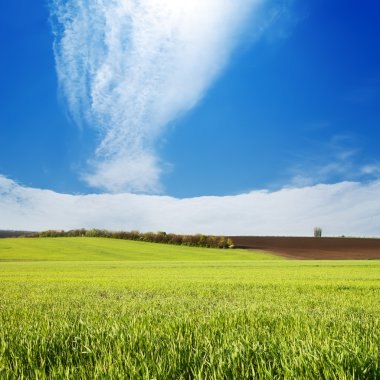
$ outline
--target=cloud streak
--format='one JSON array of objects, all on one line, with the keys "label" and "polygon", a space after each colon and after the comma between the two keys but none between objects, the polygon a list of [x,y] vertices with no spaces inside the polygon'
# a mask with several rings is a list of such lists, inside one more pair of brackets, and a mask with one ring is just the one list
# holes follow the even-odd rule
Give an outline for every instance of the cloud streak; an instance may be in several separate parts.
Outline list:
[{"label": "cloud streak", "polygon": [[102,228],[114,230],[167,231],[177,233],[196,233],[234,235],[275,235],[310,236],[315,226],[321,226],[325,235],[380,236],[380,181],[374,181],[367,184],[352,182],[343,182],[331,185],[320,185],[298,188],[286,188],[273,192],[262,190],[234,196],[214,197],[205,197],[182,199],[165,196],[122,194],[67,195],[47,190],[35,189],[22,186],[0,175],[0,229],[36,230],[86,228]]},{"label": "cloud streak", "polygon": [[52,0],[50,8],[52,24],[55,37],[54,47],[57,73],[61,89],[73,117],[78,124],[85,122],[93,127],[98,133],[99,143],[91,163],[91,168],[83,177],[89,185],[109,191],[157,192],[160,188],[161,163],[154,150],[155,144],[169,123],[196,105],[225,65],[247,20],[260,9],[261,0],[195,0],[189,1],[167,0]]}]

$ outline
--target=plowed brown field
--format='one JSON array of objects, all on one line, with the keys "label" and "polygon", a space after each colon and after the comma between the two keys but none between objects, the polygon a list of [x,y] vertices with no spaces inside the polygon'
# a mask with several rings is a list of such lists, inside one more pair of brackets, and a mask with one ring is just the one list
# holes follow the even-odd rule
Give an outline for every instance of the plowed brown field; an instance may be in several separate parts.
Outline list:
[{"label": "plowed brown field", "polygon": [[380,259],[380,239],[372,238],[364,238],[324,237],[320,238],[308,237],[268,237],[230,236],[237,248],[256,249],[270,251],[285,257],[295,259],[318,259],[324,260],[335,259],[347,260],[364,259]]}]

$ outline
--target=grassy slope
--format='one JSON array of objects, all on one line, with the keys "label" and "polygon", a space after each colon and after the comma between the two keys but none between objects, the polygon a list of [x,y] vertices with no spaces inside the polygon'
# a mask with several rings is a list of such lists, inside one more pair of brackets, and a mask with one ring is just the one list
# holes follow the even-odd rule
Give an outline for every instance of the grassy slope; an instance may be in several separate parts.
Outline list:
[{"label": "grassy slope", "polygon": [[231,250],[211,249],[140,242],[124,240],[82,237],[84,238],[36,238],[32,239],[18,238],[0,239],[0,260],[35,260],[64,261],[171,261],[238,260],[261,260],[282,259],[278,257],[261,251]]},{"label": "grassy slope", "polygon": [[[0,240],[0,259],[12,259],[12,262],[0,262],[0,379],[86,378],[143,379],[274,379],[380,379],[380,261],[309,261],[267,260],[270,256],[236,250],[230,251],[201,249],[103,239],[79,238],[57,239],[14,239]],[[22,258],[33,262],[16,262]],[[74,256],[76,261],[68,261]]]}]

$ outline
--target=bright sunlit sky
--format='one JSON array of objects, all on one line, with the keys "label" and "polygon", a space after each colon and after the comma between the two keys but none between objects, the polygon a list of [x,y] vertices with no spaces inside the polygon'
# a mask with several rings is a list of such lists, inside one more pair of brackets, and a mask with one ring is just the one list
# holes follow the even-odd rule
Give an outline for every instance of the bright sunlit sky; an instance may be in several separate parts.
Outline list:
[{"label": "bright sunlit sky", "polygon": [[178,198],[235,195],[263,189],[275,192],[285,188],[300,188],[351,181],[365,187],[377,182],[380,176],[380,3],[376,0],[276,0],[230,2],[226,0],[186,1],[154,0],[102,2],[71,0],[14,0],[0,3],[0,35],[2,51],[0,65],[0,175],[26,189],[47,189],[63,194],[116,193],[159,194]]}]

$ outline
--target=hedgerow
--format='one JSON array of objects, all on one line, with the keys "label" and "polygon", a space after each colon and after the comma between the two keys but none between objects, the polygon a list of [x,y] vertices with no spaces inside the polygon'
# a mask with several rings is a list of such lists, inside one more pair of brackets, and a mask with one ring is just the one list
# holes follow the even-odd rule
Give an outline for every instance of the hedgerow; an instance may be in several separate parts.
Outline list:
[{"label": "hedgerow", "polygon": [[233,242],[231,239],[224,236],[216,236],[199,234],[193,235],[185,235],[168,233],[161,231],[155,233],[153,232],[125,231],[112,231],[101,229],[93,229],[87,230],[83,228],[81,229],[75,229],[66,231],[62,230],[50,230],[37,232],[30,236],[33,238],[56,237],[97,237],[119,239],[168,244],[191,246],[197,247],[216,248],[224,249],[233,247]]}]

